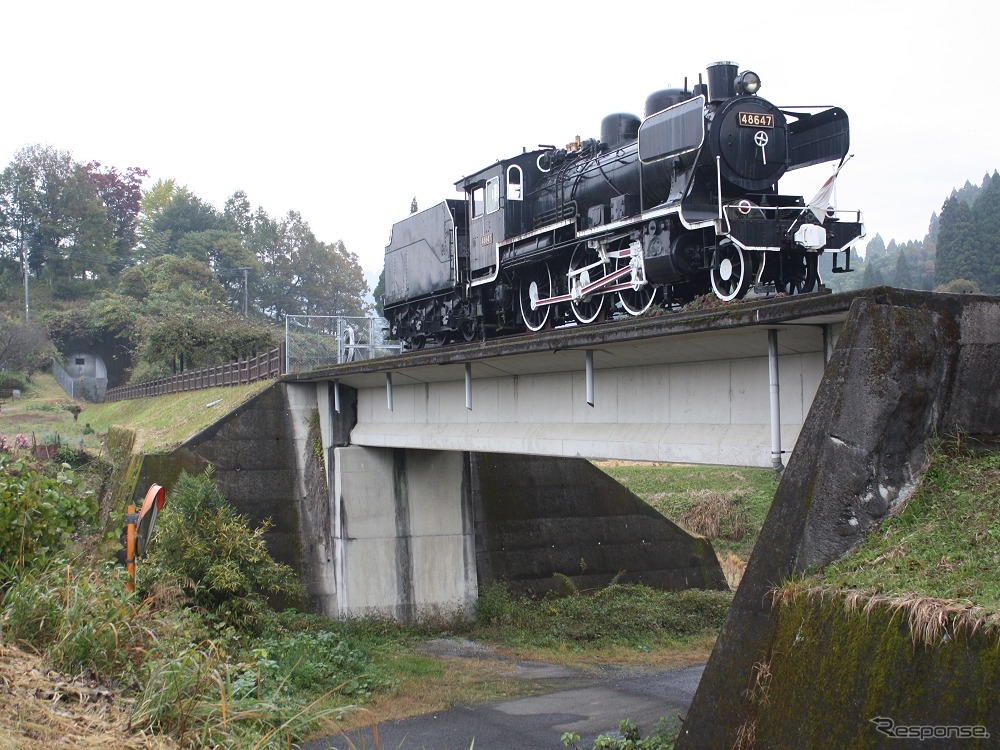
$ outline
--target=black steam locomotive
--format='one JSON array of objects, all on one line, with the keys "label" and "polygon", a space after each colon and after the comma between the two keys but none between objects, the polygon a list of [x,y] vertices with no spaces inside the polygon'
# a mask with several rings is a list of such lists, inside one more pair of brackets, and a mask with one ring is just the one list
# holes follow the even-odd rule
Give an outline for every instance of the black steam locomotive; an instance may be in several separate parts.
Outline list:
[{"label": "black steam locomotive", "polygon": [[412,348],[525,327],[532,332],[563,322],[593,323],[618,312],[641,316],[664,294],[659,304],[680,304],[712,290],[722,301],[742,298],[752,286],[759,292],[792,294],[812,291],[819,284],[818,259],[822,253],[833,253],[833,271],[849,270],[849,247],[865,235],[860,212],[840,213],[829,207],[833,176],[813,201],[778,193],[777,182],[788,170],[846,159],[849,146],[849,119],[842,109],[830,108],[810,113],[783,110],[757,95],[761,78],[726,61],[707,67],[707,83],[656,92],[646,99],[644,120],[629,114],[613,114],[603,119],[600,140],[576,140],[565,148],[543,147],[502,160],[455,183],[464,199],[448,200],[395,224],[385,256],[384,314],[390,324],[390,335]]}]

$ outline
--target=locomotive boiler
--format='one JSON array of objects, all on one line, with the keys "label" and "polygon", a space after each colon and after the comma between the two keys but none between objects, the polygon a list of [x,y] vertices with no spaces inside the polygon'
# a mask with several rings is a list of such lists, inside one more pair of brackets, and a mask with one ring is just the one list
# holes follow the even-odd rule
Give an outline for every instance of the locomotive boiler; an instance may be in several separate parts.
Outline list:
[{"label": "locomotive boiler", "polygon": [[727,61],[708,66],[705,79],[690,88],[658,90],[646,99],[644,120],[626,113],[604,117],[599,139],[575,139],[564,148],[542,147],[502,160],[456,182],[461,199],[449,199],[396,223],[386,250],[384,311],[392,336],[412,347],[522,329],[537,331],[563,322],[592,323],[616,314],[642,315],[655,304],[678,305],[709,292],[726,301],[741,299],[751,288],[763,294],[795,294],[813,291],[820,283],[818,257],[833,254],[832,271],[849,271],[849,248],[865,235],[860,211],[839,212],[829,204],[836,171],[811,201],[778,192],[778,181],[787,171],[827,162],[843,164],[849,149],[848,115],[838,107],[790,112],[758,96],[760,77]]}]

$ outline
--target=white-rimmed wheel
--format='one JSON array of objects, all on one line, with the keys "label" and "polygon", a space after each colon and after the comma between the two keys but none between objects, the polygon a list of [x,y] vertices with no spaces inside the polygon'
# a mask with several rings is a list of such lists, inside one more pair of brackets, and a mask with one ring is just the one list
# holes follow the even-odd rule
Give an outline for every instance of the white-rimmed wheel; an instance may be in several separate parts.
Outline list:
[{"label": "white-rimmed wheel", "polygon": [[538,306],[537,301],[552,297],[552,287],[551,276],[547,263],[542,263],[525,270],[520,279],[519,286],[519,297],[521,316],[527,328],[531,331],[538,331],[543,329],[549,321],[551,305]]},{"label": "white-rimmed wheel", "polygon": [[[581,243],[575,248],[570,261],[568,278],[570,290],[581,289],[603,276],[603,264],[587,269],[586,268],[599,260],[599,256],[595,251],[589,250],[585,244]],[[579,322],[585,324],[591,323],[602,317],[604,310],[604,294],[597,293],[584,297],[575,297],[571,301],[572,312]]]},{"label": "white-rimmed wheel", "polygon": [[[636,277],[636,273],[619,280],[619,283],[633,282],[632,289],[620,291],[618,295],[622,305],[628,314],[636,316],[642,315],[650,309],[656,297],[657,288],[648,282]],[[629,257],[616,259],[616,270],[628,267],[633,260]]]},{"label": "white-rimmed wheel", "polygon": [[352,362],[357,359],[357,355],[355,331],[351,326],[346,326],[343,332],[343,362]]},{"label": "white-rimmed wheel", "polygon": [[732,244],[727,244],[717,248],[714,253],[710,275],[712,288],[717,297],[721,300],[726,301],[742,298],[750,287],[752,272],[747,253],[740,248]]}]

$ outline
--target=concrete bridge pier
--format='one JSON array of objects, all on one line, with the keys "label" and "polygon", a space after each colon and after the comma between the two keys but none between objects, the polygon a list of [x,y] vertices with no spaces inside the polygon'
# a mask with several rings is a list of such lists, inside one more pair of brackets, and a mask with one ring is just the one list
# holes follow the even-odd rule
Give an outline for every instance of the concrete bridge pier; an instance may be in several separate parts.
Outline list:
[{"label": "concrete bridge pier", "polygon": [[298,512],[302,543],[301,567],[308,594],[319,612],[336,619],[374,614],[406,622],[440,616],[471,616],[478,596],[474,532],[465,455],[461,452],[349,446],[349,431],[356,421],[357,391],[328,380],[312,385],[286,385],[287,426],[293,446]]}]

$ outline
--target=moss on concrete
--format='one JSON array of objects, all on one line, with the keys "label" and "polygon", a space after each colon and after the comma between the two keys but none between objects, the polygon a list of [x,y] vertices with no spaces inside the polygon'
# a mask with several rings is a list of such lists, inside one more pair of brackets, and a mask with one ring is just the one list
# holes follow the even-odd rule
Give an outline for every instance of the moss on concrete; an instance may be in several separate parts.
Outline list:
[{"label": "moss on concrete", "polygon": [[[934,725],[984,726],[994,738],[1000,727],[996,724],[1000,703],[1000,651],[995,638],[982,633],[953,635],[934,645],[914,644],[905,616],[885,605],[849,612],[843,593],[796,596],[776,608],[774,636],[764,662],[770,675],[764,695],[753,694],[754,674],[747,675],[747,720],[755,723],[755,747],[829,748],[834,747],[867,748],[890,746],[897,740],[879,732],[872,720],[878,717],[890,718],[897,726]],[[988,740],[963,740],[962,747],[986,748]]]}]

